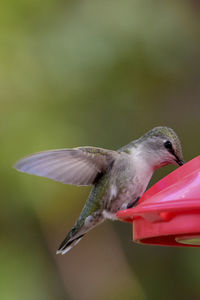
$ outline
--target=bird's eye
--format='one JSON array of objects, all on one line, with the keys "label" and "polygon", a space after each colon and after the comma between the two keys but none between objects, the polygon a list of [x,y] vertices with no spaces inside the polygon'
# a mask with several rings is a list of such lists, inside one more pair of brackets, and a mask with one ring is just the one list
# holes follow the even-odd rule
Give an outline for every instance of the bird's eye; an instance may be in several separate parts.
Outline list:
[{"label": "bird's eye", "polygon": [[169,150],[172,150],[172,143],[170,141],[166,141],[164,144],[165,148]]}]

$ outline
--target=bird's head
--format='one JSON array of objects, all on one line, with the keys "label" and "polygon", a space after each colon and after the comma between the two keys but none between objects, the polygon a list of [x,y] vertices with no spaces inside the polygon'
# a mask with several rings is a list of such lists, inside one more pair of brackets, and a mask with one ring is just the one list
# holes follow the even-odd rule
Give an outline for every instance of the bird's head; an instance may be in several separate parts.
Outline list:
[{"label": "bird's head", "polygon": [[138,141],[142,147],[145,157],[149,162],[155,170],[156,169],[167,164],[183,165],[184,163],[181,143],[177,135],[172,128],[164,127],[156,127],[151,130],[141,137]]}]

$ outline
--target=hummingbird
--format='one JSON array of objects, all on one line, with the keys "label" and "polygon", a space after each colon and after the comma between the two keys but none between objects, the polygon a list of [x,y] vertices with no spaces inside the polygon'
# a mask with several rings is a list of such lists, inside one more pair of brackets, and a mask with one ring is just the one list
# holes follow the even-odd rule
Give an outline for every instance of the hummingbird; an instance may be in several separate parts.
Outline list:
[{"label": "hummingbird", "polygon": [[40,176],[49,178],[65,184],[71,184],[80,186],[85,185],[92,185],[91,191],[84,207],[77,221],[57,250],[57,254],[65,254],[82,239],[86,233],[107,219],[117,220],[116,213],[120,210],[130,208],[136,205],[139,199],[145,191],[152,176],[155,170],[161,167],[169,164],[180,165],[184,165],[181,143],[175,131],[168,127],[160,126],[152,129],[139,138],[122,147],[118,150],[109,150],[101,148],[87,146],[46,151],[33,154],[22,159],[13,166],[19,171]]}]

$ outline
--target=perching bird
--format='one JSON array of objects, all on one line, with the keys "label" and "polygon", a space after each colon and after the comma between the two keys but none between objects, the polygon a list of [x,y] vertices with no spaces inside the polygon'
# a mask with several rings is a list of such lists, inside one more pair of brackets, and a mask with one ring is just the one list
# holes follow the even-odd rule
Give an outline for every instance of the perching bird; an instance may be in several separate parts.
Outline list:
[{"label": "perching bird", "polygon": [[47,177],[66,184],[81,185],[92,185],[93,187],[79,218],[72,229],[61,244],[57,252],[64,254],[77,244],[87,232],[106,219],[117,220],[116,212],[122,209],[129,208],[136,204],[141,195],[143,194],[155,170],[165,165],[172,164],[184,165],[181,143],[177,135],[171,128],[165,127],[156,127],[141,137],[116,151],[93,147],[82,147],[67,149],[54,150],[37,153],[24,158],[17,163],[14,167],[19,171],[44,177]]}]

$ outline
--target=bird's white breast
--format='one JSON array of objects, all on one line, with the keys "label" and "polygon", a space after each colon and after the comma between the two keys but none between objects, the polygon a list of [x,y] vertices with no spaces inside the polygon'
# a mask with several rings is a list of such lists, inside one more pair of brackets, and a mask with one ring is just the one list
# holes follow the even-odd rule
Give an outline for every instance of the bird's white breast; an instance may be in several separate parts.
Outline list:
[{"label": "bird's white breast", "polygon": [[133,149],[131,152],[131,158],[133,166],[134,174],[134,180],[133,178],[135,188],[137,187],[137,183],[140,187],[141,193],[142,195],[146,189],[149,182],[151,178],[153,173],[153,169],[150,162],[147,161],[143,156],[142,148],[141,150],[139,146],[137,149]]}]

